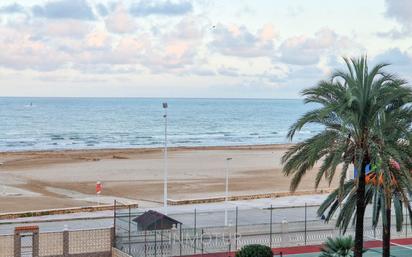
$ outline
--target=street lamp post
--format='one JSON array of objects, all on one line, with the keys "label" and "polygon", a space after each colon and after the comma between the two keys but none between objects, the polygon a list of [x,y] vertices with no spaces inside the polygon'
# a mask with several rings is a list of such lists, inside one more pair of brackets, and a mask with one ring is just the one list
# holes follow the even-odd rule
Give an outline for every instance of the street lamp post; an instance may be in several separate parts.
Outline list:
[{"label": "street lamp post", "polygon": [[164,200],[163,198],[164,204],[164,212],[167,216],[167,211],[168,187],[168,165],[167,161],[168,157],[167,148],[167,110],[168,106],[167,102],[164,102],[163,104],[164,114],[165,124],[164,122],[165,127],[164,134]]},{"label": "street lamp post", "polygon": [[229,225],[228,224],[228,216],[227,212],[228,198],[228,194],[229,186],[228,188],[229,178],[229,161],[233,159],[231,158],[226,158],[226,167],[225,190],[225,226]]}]

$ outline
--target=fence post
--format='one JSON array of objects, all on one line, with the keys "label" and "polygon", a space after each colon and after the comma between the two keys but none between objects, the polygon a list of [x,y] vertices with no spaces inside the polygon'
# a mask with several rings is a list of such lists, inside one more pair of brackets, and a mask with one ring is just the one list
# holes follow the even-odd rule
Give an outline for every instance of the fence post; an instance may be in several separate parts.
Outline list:
[{"label": "fence post", "polygon": [[195,207],[194,212],[194,238],[193,242],[194,242],[193,246],[194,254],[196,254],[197,237],[197,221],[196,217],[197,215],[196,213],[197,211]]},{"label": "fence post", "polygon": [[304,230],[304,238],[305,236],[304,241],[306,246],[307,242],[307,204],[305,201],[305,216],[304,223],[305,221]]},{"label": "fence post", "polygon": [[161,242],[160,246],[161,254],[160,256],[163,256],[163,226],[161,229]]},{"label": "fence post", "polygon": [[128,253],[130,256],[131,252],[131,208],[129,204],[128,211]]},{"label": "fence post", "polygon": [[155,251],[155,256],[157,256],[157,223],[155,223],[155,228],[154,233],[155,231],[154,235],[155,245],[154,249]]},{"label": "fence post", "polygon": [[286,246],[289,240],[288,235],[288,222],[285,217],[282,221],[281,230],[281,234],[282,246]]},{"label": "fence post", "polygon": [[179,238],[179,246],[180,250],[179,248],[180,254],[181,257],[182,255],[182,224],[180,224],[180,230],[179,235],[180,233]]},{"label": "fence post", "polygon": [[67,225],[64,226],[63,235],[63,256],[69,256],[69,243],[70,245],[69,238],[69,233]]},{"label": "fence post", "polygon": [[204,252],[203,237],[204,233],[204,229],[202,229],[201,234],[201,252],[202,256]]},{"label": "fence post", "polygon": [[145,244],[144,247],[145,257],[147,257],[147,230],[145,230],[144,235]]},{"label": "fence post", "polygon": [[231,237],[229,234],[228,239],[228,254],[232,253],[231,252]]},{"label": "fence post", "polygon": [[408,210],[407,208],[403,208],[405,209],[405,223],[406,221],[405,228],[405,238],[407,238],[407,234],[408,224],[408,218],[407,214]]},{"label": "fence post", "polygon": [[236,206],[236,218],[235,233],[235,251],[239,250],[238,249],[238,206]]},{"label": "fence post", "polygon": [[39,230],[33,232],[33,236],[32,241],[33,239],[32,246],[32,250],[33,254],[32,257],[39,257]]},{"label": "fence post", "polygon": [[273,207],[271,204],[270,209],[270,241],[269,245],[271,249],[272,247],[272,233],[273,231],[272,232],[273,227],[272,229],[273,219]]},{"label": "fence post", "polygon": [[111,229],[110,227],[111,241],[111,248],[113,248],[115,244],[115,229],[113,226]]},{"label": "fence post", "polygon": [[[114,236],[116,236],[116,226],[117,212],[116,214],[117,210],[116,206],[117,204],[115,199],[114,202],[113,212],[113,217],[114,221],[113,219],[114,232]],[[116,242],[115,241],[116,241],[115,239],[113,245],[114,247],[116,246]]]},{"label": "fence post", "polygon": [[21,255],[21,243],[20,234],[16,232],[14,234],[14,257],[20,257]]}]

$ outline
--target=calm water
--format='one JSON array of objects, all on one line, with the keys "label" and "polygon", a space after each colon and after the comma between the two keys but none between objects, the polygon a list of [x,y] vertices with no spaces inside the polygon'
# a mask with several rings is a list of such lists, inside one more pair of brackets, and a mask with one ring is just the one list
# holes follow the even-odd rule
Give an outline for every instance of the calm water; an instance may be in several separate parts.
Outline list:
[{"label": "calm water", "polygon": [[[53,149],[119,148],[156,147],[163,145],[164,131],[164,124],[162,104],[163,99],[127,98],[0,98],[0,151],[42,150]],[[303,113],[314,107],[305,104],[300,100],[210,99],[169,99],[168,120],[169,144],[173,146],[209,146],[283,143],[288,142],[285,136],[290,125]],[[304,129],[293,141],[299,141],[312,135],[322,128],[313,126]]]}]

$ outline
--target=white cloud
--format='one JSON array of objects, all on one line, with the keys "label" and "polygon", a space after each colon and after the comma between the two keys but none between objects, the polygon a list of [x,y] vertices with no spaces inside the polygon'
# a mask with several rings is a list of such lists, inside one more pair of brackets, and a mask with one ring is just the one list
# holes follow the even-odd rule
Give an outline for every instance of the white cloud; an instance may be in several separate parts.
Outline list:
[{"label": "white cloud", "polygon": [[67,20],[63,21],[59,20],[54,22],[47,22],[45,21],[35,22],[32,27],[32,31],[42,37],[49,37],[47,38],[59,37],[76,38],[81,39],[85,37],[88,33],[92,31],[93,25],[87,22],[76,20]]},{"label": "white cloud", "polygon": [[[66,72],[71,72],[77,84],[94,79],[99,80],[103,77],[129,80],[131,85],[152,85],[152,81],[158,81],[158,85],[185,84],[187,89],[195,82],[203,85],[204,91],[211,85],[227,84],[232,91],[239,90],[239,96],[259,95],[277,89],[280,96],[293,95],[304,87],[312,85],[336,68],[342,68],[341,56],[356,56],[367,52],[358,42],[369,46],[369,56],[375,56],[372,61],[387,61],[394,64],[389,68],[407,78],[412,68],[410,43],[406,41],[391,41],[374,36],[382,27],[388,28],[396,22],[397,26],[385,34],[394,37],[405,37],[412,23],[410,2],[386,0],[386,20],[377,10],[375,14],[364,16],[382,18],[362,29],[357,28],[362,21],[355,17],[347,21],[328,19],[328,28],[322,29],[326,19],[320,15],[319,19],[307,20],[308,16],[318,14],[316,5],[302,3],[290,10],[290,3],[278,3],[279,11],[272,15],[269,9],[255,2],[244,3],[227,1],[217,2],[175,0],[146,1],[58,0],[35,1],[39,4],[16,0],[16,5],[9,1],[0,5],[0,73],[8,75],[16,73],[23,74],[28,78],[34,74],[50,78],[56,73],[64,79]],[[16,74],[14,82],[17,86],[20,82]],[[216,87],[216,92],[222,92]]]},{"label": "white cloud", "polygon": [[382,63],[391,64],[385,68],[385,69],[391,72],[395,73],[402,78],[410,81],[408,82],[412,82],[412,76],[411,72],[412,68],[412,54],[406,51],[402,51],[401,49],[397,48],[393,48],[385,51],[377,55],[373,58],[371,60],[373,64]]},{"label": "white cloud", "polygon": [[26,12],[25,8],[21,5],[17,3],[12,3],[14,4],[11,4],[3,6],[0,7],[0,13],[8,14],[19,13],[24,13]]},{"label": "white cloud", "polygon": [[163,0],[151,1],[143,0],[133,4],[130,9],[130,11],[133,15],[138,16],[158,15],[171,16],[175,16],[182,15],[190,13],[193,9],[192,3],[189,1],[177,1]]},{"label": "white cloud", "polygon": [[169,31],[157,36],[156,45],[153,45],[146,53],[144,59],[144,63],[151,71],[156,73],[167,72],[175,72],[188,73],[192,70],[197,70],[190,66],[204,64],[201,55],[201,49],[204,38],[204,31],[202,26],[196,17],[189,16],[183,18],[174,26]]},{"label": "white cloud", "polygon": [[265,24],[262,28],[260,32],[260,40],[264,42],[266,41],[270,41],[278,37],[279,35],[279,33],[272,24]]},{"label": "white cloud", "polygon": [[91,48],[97,49],[101,49],[105,48],[106,49],[110,47],[111,43],[111,38],[109,34],[105,31],[101,30],[97,30],[91,33],[86,36],[86,45]]},{"label": "white cloud", "polygon": [[0,37],[0,55],[0,65],[4,67],[20,70],[23,69],[31,69],[47,71],[48,70],[54,70],[60,67],[70,59],[67,54],[56,50],[43,41],[31,39],[29,34],[24,33],[11,29],[3,27],[0,27],[0,33],[3,37]]},{"label": "white cloud", "polygon": [[250,58],[257,57],[270,57],[274,51],[274,44],[273,40],[277,35],[272,25],[265,25],[259,32],[255,33],[250,32],[245,26],[240,26],[233,24],[229,25],[217,24],[214,29],[213,34],[213,40],[209,45],[212,51],[214,51],[224,55],[242,57]]},{"label": "white cloud", "polygon": [[339,35],[331,29],[325,28],[315,33],[314,37],[302,36],[297,36],[286,39],[281,45],[279,49],[279,57],[275,58],[275,61],[281,60],[280,61],[288,64],[299,65],[315,65],[319,63],[322,57],[330,55],[349,55],[353,52],[359,51],[363,48],[348,38],[348,37]]},{"label": "white cloud", "polygon": [[122,3],[118,4],[115,10],[105,18],[105,23],[106,27],[109,32],[118,33],[130,33],[134,32],[137,28],[137,25],[134,19],[129,14],[126,8],[125,8]]},{"label": "white cloud", "polygon": [[86,0],[59,0],[57,1],[49,1],[42,5],[34,5],[32,8],[32,12],[35,16],[47,18],[52,19],[70,19],[91,20],[95,20],[95,16],[91,7]]},{"label": "white cloud", "polygon": [[241,74],[239,74],[239,70],[237,68],[231,67],[227,67],[223,66],[218,69],[219,76],[220,75],[233,77],[237,77]]},{"label": "white cloud", "polygon": [[412,55],[405,51],[403,51],[398,48],[391,48],[393,49],[389,49],[373,58],[374,62],[381,63],[386,63],[396,65],[412,65]]},{"label": "white cloud", "polygon": [[378,32],[377,34],[380,36],[386,37],[388,36],[394,38],[401,38],[412,35],[412,1],[408,0],[385,0],[386,6],[385,16],[396,21],[401,25],[400,29],[396,28],[390,30],[385,32]]}]

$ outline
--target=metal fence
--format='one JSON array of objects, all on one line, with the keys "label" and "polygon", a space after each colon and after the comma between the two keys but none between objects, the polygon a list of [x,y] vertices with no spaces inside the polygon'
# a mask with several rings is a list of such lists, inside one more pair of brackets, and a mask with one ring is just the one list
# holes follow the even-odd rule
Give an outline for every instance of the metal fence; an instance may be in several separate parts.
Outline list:
[{"label": "metal fence", "polygon": [[[116,209],[115,214],[115,247],[132,256],[178,256],[235,251],[248,244],[263,244],[273,248],[280,247],[320,244],[330,237],[341,235],[341,231],[335,227],[335,219],[327,223],[317,217],[316,211],[319,206],[305,206],[300,207],[278,208],[256,208],[245,206],[233,206],[226,211],[220,210],[195,209],[191,212],[169,213],[169,217],[182,222],[182,226],[178,226],[172,229],[143,231],[138,229],[137,223],[133,222],[133,219],[144,213],[138,209]],[[373,237],[380,238],[382,229],[373,229],[368,210],[365,220],[365,237]],[[394,226],[392,229],[392,238],[403,238],[408,237],[408,224],[403,231],[397,232]],[[349,227],[346,233],[354,235],[354,227]]]}]

